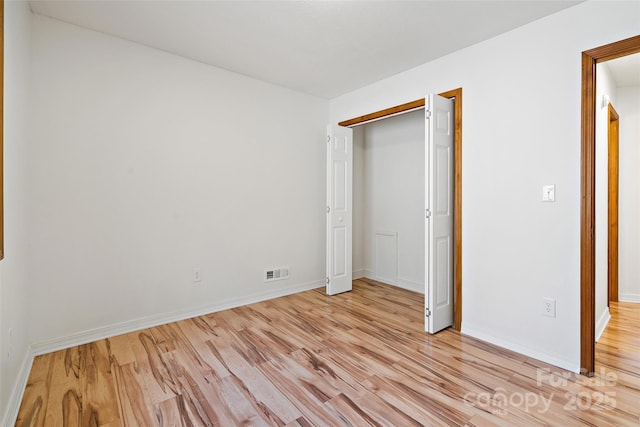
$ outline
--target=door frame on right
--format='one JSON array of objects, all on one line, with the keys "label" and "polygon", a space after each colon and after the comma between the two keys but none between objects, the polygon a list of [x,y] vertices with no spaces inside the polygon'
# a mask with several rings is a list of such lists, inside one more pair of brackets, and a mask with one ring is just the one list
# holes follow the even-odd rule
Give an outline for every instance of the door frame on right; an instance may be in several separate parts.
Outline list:
[{"label": "door frame on right", "polygon": [[[454,103],[454,298],[455,302],[454,311],[454,328],[460,332],[462,321],[462,87],[439,93],[439,95],[446,98],[453,99]],[[337,123],[340,126],[349,127],[422,108],[425,106],[425,98],[417,100]]]},{"label": "door frame on right", "polygon": [[595,177],[595,128],[596,64],[640,52],[640,35],[582,52],[582,84],[581,107],[581,193],[580,216],[580,372],[589,376],[593,375],[595,368]]},{"label": "door frame on right", "polygon": [[607,104],[608,113],[608,128],[607,132],[608,138],[608,225],[608,271],[607,275],[608,287],[607,307],[612,302],[618,302],[618,280],[619,270],[618,266],[619,258],[619,234],[618,230],[619,216],[619,115],[611,103]]}]

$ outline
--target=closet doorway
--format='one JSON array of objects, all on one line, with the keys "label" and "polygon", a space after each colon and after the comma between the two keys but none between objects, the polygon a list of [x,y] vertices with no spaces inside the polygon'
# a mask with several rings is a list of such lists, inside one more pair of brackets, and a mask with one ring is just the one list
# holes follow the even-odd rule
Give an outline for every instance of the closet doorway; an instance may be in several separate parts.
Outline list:
[{"label": "closet doorway", "polygon": [[424,294],[425,250],[425,217],[424,213],[425,199],[425,125],[424,110],[422,109],[372,122],[353,128],[353,235],[352,263],[353,279],[365,277]]},{"label": "closet doorway", "polygon": [[[445,292],[427,292],[427,299],[439,293],[447,297],[431,301],[431,308],[442,306],[441,301],[448,302],[452,314],[448,324],[459,330],[461,325],[461,149],[462,89],[457,89],[439,95],[450,99],[443,99],[437,96],[427,97],[427,111],[436,114],[425,122],[425,98],[343,122],[339,126],[329,130],[327,185],[328,193],[327,250],[327,294],[333,294],[350,290],[352,278],[364,276],[420,292],[426,283],[443,289],[440,271],[446,271],[451,290]],[[429,134],[432,141],[440,141],[439,145],[429,144],[435,151],[425,154],[425,123],[427,128],[448,136]],[[442,225],[449,229],[448,236],[437,234]],[[353,248],[348,237],[353,227]],[[425,184],[425,171],[434,171],[427,178]],[[442,145],[443,138],[448,138],[448,145]],[[389,119],[376,123],[369,123],[383,118]],[[339,262],[348,253],[347,262]],[[353,130],[345,128],[364,124]],[[425,314],[428,325],[430,309]],[[425,226],[428,230],[425,241]],[[425,197],[430,199],[425,205]]]}]

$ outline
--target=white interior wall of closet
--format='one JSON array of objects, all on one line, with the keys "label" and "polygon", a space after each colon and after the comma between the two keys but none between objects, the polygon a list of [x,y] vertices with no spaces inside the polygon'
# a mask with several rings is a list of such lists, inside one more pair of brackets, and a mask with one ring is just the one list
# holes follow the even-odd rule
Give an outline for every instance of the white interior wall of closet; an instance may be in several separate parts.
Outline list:
[{"label": "white interior wall of closet", "polygon": [[353,209],[353,278],[367,277],[419,292],[424,293],[425,243],[424,239],[425,227],[424,214],[425,192],[425,133],[424,110],[418,110],[354,128]]}]

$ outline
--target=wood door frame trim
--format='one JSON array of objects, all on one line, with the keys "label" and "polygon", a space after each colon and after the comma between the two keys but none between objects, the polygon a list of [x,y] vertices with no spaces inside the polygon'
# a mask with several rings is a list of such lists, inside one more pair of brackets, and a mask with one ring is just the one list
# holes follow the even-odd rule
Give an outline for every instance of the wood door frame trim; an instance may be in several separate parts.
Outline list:
[{"label": "wood door frame trim", "polygon": [[448,99],[454,99],[454,299],[455,303],[454,310],[454,326],[456,330],[461,331],[462,315],[462,87],[438,94]]},{"label": "wood door frame trim", "polygon": [[640,52],[640,35],[582,52],[581,127],[581,187],[580,218],[580,369],[583,374],[592,375],[595,369],[595,112],[596,64],[605,61]]},{"label": "wood door frame trim", "polygon": [[338,123],[339,126],[346,127],[350,127],[385,118],[395,115],[405,113],[425,106],[425,98],[424,98],[381,110],[361,116],[346,120]]},{"label": "wood door frame trim", "polygon": [[[619,115],[611,103],[607,104],[608,114],[608,128],[607,132],[608,138],[608,252],[608,294],[607,307],[611,301],[618,302],[618,250],[619,234],[618,230],[619,206],[619,136],[618,131],[619,119]],[[614,122],[616,127],[614,132]]]},{"label": "wood door frame trim", "polygon": [[[440,96],[454,100],[454,241],[454,299],[455,303],[454,310],[454,328],[460,332],[462,321],[462,87],[451,90],[440,93]],[[425,98],[416,100],[337,123],[344,127],[349,127],[411,111],[425,106]]]}]

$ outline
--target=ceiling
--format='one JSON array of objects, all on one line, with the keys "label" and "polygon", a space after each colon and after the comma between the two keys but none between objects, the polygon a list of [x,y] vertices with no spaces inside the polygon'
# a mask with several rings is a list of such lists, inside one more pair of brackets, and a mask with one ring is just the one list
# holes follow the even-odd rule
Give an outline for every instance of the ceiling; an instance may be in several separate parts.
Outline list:
[{"label": "ceiling", "polygon": [[490,38],[579,3],[565,0],[551,1],[460,1],[200,1],[178,0],[169,1],[50,0],[29,2],[33,12],[115,36],[298,91],[329,99],[348,92]]}]

